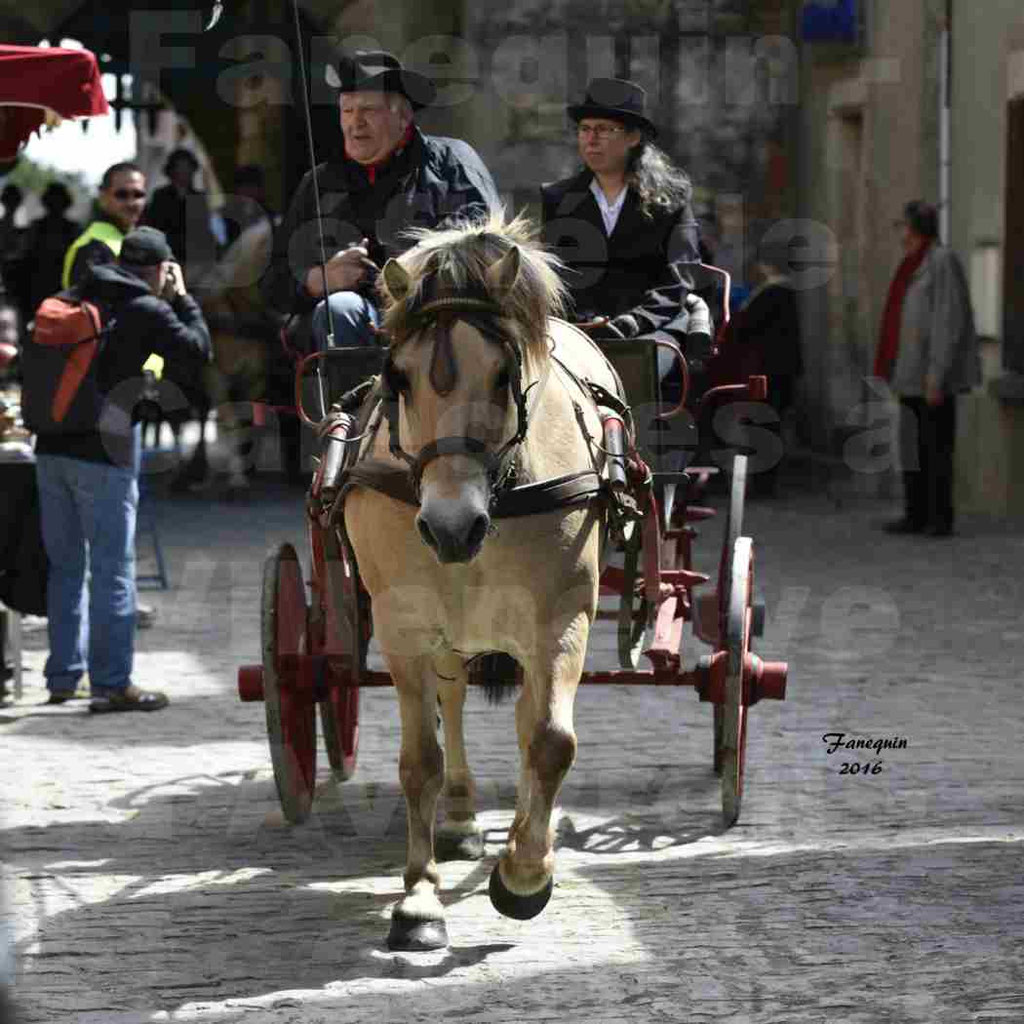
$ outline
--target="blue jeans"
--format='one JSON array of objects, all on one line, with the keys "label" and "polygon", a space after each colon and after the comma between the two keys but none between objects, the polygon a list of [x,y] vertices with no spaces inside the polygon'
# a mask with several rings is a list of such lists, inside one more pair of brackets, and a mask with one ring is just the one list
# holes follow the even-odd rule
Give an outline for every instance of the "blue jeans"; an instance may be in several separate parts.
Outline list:
[{"label": "blue jeans", "polygon": [[375,338],[371,327],[379,325],[379,313],[374,304],[358,293],[350,291],[333,292],[327,301],[321,301],[314,310],[312,324],[312,333],[317,351],[324,351],[328,346],[329,326],[327,308],[329,302],[334,334],[334,347],[345,347],[375,344]]},{"label": "blue jeans", "polygon": [[47,594],[50,653],[44,671],[50,691],[74,690],[87,668],[93,695],[122,690],[130,684],[134,652],[136,603],[135,572],[135,533],[139,489],[135,469],[62,456],[39,455],[36,464],[43,540],[50,564]]}]

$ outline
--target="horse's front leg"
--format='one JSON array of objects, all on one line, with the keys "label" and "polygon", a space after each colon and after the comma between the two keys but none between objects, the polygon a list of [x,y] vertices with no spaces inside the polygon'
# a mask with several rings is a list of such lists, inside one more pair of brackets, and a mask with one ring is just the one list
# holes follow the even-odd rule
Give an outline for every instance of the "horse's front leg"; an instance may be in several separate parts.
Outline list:
[{"label": "horse's front leg", "polygon": [[585,657],[591,615],[581,610],[558,635],[549,638],[546,655],[532,660],[525,672],[524,686],[516,705],[516,722],[521,762],[516,814],[509,833],[507,846],[491,874],[489,893],[493,905],[503,915],[522,920],[534,917],[545,908],[553,888],[553,831],[550,820],[560,786],[575,758],[576,738],[573,726],[573,704]]},{"label": "horse's front leg", "polygon": [[444,795],[445,816],[437,831],[435,848],[438,860],[479,860],[484,853],[483,832],[476,820],[475,811],[476,792],[465,749],[463,725],[463,712],[468,684],[468,672],[460,656],[451,653],[435,661],[435,670],[439,678],[439,701],[444,734],[444,760],[445,764]]},{"label": "horse's front leg", "polygon": [[433,833],[437,802],[444,779],[444,756],[436,735],[437,678],[427,658],[389,658],[388,664],[398,695],[401,723],[400,779],[406,802],[408,827],[407,865],[404,877],[405,895],[392,912],[388,946],[395,950],[426,950],[446,947],[448,941],[442,906],[438,897],[440,881],[433,850]]}]

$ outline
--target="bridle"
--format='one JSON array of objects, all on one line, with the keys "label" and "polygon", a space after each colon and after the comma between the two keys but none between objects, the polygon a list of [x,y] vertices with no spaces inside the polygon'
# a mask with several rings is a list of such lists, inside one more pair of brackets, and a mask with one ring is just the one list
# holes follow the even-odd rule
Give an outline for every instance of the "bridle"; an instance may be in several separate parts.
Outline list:
[{"label": "bridle", "polygon": [[489,449],[483,441],[468,435],[450,435],[427,442],[414,457],[401,447],[399,405],[403,390],[398,381],[398,372],[393,359],[394,341],[383,366],[380,388],[382,415],[388,426],[388,445],[390,454],[408,464],[409,480],[414,494],[419,500],[423,473],[427,466],[438,457],[455,454],[466,455],[481,463],[487,475],[492,505],[513,482],[516,450],[526,437],[528,428],[527,396],[532,384],[524,390],[522,384],[523,356],[521,347],[494,324],[494,320],[504,315],[501,307],[492,301],[468,297],[445,297],[431,300],[412,315],[419,332],[434,330],[433,348],[429,378],[436,393],[442,396],[451,392],[456,384],[457,368],[450,334],[454,326],[460,320],[472,325],[488,340],[501,346],[505,353],[505,367],[509,381],[508,387],[517,412],[517,430],[496,450]]}]

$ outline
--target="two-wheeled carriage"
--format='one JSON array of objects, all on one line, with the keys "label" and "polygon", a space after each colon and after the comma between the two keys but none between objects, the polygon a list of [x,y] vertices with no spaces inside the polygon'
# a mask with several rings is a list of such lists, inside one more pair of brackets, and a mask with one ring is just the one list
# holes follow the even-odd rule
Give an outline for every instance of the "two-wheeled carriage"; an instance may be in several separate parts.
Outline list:
[{"label": "two-wheeled carriage", "polygon": [[[512,663],[521,686],[514,719],[522,766],[517,814],[490,880],[490,901],[503,915],[527,919],[542,911],[553,889],[552,811],[559,787],[576,754],[573,703],[578,683],[690,685],[713,707],[713,764],[721,777],[724,824],[736,822],[742,797],[748,709],[760,700],[785,696],[787,665],[763,662],[750,649],[758,627],[752,542],[742,531],[747,465],[742,453],[732,460],[731,494],[715,584],[693,566],[694,523],[713,514],[697,500],[712,471],[660,460],[661,441],[638,447],[637,407],[660,423],[655,352],[643,340],[596,343],[581,330],[556,318],[562,290],[550,256],[535,243],[525,222],[496,221],[422,235],[413,250],[385,266],[387,349],[330,350],[305,359],[297,372],[297,406],[325,442],[306,503],[311,563],[309,602],[297,551],[285,543],[266,558],[262,599],[262,664],[239,669],[240,698],[264,701],[276,784],[287,819],[299,823],[310,811],[316,775],[316,710],[319,705],[330,766],[344,778],[355,770],[360,689],[395,684],[403,727],[399,773],[406,799],[409,835],[404,897],[392,911],[390,947],[427,950],[448,944],[434,851],[479,857],[484,849],[462,730],[462,709],[468,682],[495,682],[496,667]],[[602,596],[617,596],[618,670],[584,672],[587,639]],[[764,399],[764,377],[701,395],[697,415],[721,398]],[[681,647],[685,623],[713,649],[692,668],[684,668]],[[312,378],[325,395],[313,417],[302,393]],[[370,670],[367,657],[373,635],[389,671]],[[334,397],[375,369],[380,373],[333,402]],[[681,368],[684,409],[687,363],[673,342]],[[437,742],[436,711],[444,726],[445,750]],[[443,796],[446,817],[437,825],[434,810]],[[626,387],[631,364],[642,372]]]},{"label": "two-wheeled carriage", "polygon": [[[618,597],[618,609],[598,612],[598,619],[613,619],[617,625],[619,668],[583,673],[581,684],[693,686],[701,701],[713,705],[713,768],[721,776],[723,821],[728,827],[738,819],[742,795],[749,708],[762,699],[785,699],[787,664],[764,662],[750,648],[764,625],[763,607],[755,600],[753,540],[743,533],[748,457],[735,453],[717,568],[709,575],[696,571],[693,558],[694,524],[714,517],[716,511],[699,503],[701,492],[718,467],[651,468],[666,455],[656,442],[645,452],[630,447],[636,428],[627,409],[602,407],[605,449],[611,453],[609,490],[627,495],[637,514],[620,526],[620,557],[604,567],[600,581],[602,597]],[[337,516],[337,474],[347,446],[366,424],[351,393],[382,369],[384,349],[352,348],[312,356],[300,362],[296,375],[296,404],[304,421],[323,436],[323,448],[306,501],[306,524],[311,574],[307,585],[296,548],[285,542],[269,554],[264,565],[261,607],[262,662],[239,668],[238,689],[242,701],[264,701],[275,781],[286,819],[297,824],[309,815],[316,777],[316,713],[318,708],[330,768],[346,780],[356,767],[360,689],[392,685],[389,673],[368,668],[367,655],[373,630],[371,606],[350,545]],[[623,378],[633,409],[662,407],[654,349],[649,342],[622,340],[601,345]],[[696,422],[720,400],[764,400],[765,378],[710,389],[688,406]],[[712,649],[689,671],[682,667],[683,630],[688,622],[697,638]],[[719,326],[727,318],[728,276],[709,268],[725,284],[717,286]],[[329,417],[323,412],[333,404],[311,395],[322,387],[330,397],[350,393]],[[682,409],[689,374],[683,362]],[[308,413],[320,405],[321,417]]]}]

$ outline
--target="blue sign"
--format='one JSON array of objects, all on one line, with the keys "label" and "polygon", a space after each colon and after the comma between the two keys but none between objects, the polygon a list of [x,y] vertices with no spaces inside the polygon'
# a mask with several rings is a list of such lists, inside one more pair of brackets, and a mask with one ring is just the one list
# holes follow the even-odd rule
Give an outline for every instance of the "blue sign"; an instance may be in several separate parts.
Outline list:
[{"label": "blue sign", "polygon": [[852,44],[858,42],[858,7],[857,0],[814,0],[803,4],[801,20],[801,37],[808,42],[836,42]]}]

